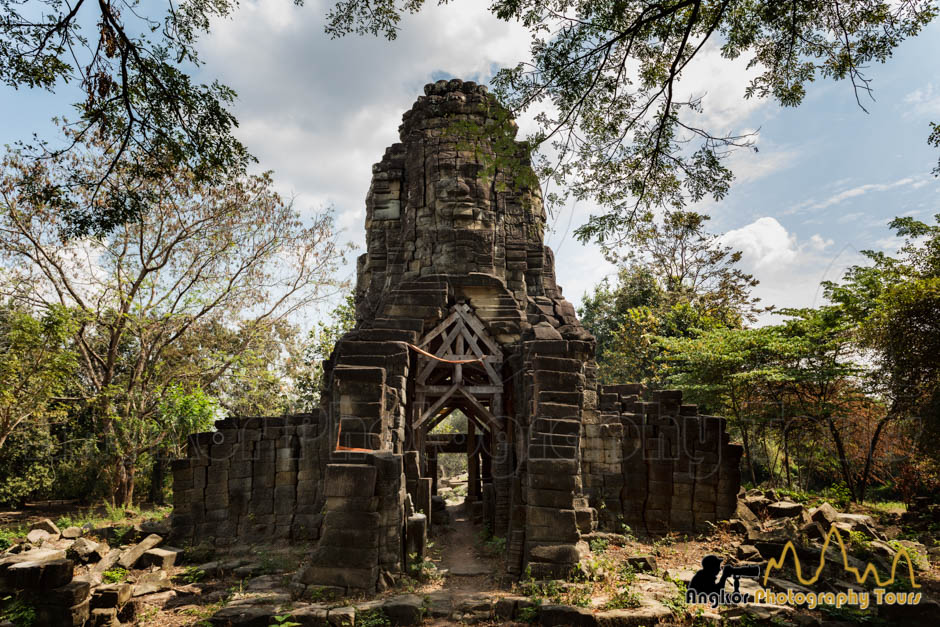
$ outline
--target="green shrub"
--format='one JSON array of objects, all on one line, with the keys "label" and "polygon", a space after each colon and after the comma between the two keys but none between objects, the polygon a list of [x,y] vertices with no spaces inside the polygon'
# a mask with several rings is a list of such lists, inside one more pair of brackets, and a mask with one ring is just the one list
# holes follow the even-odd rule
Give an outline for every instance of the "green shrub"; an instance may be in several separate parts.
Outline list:
[{"label": "green shrub", "polygon": [[363,612],[357,612],[356,617],[356,625],[360,627],[386,627],[392,624],[389,618],[381,608],[376,608]]},{"label": "green shrub", "polygon": [[5,620],[10,622],[17,627],[32,627],[36,619],[36,612],[34,607],[23,599],[8,596],[0,600],[0,620]]},{"label": "green shrub", "polygon": [[604,606],[605,609],[629,609],[639,607],[641,604],[640,596],[637,592],[631,591],[628,587],[615,593]]},{"label": "green shrub", "polygon": [[41,422],[25,421],[8,436],[3,448],[3,462],[0,466],[0,506],[17,508],[27,499],[48,498],[56,476],[54,465],[58,447],[47,426]]},{"label": "green shrub", "polygon": [[102,572],[102,579],[107,583],[121,583],[127,578],[128,574],[124,568],[120,567],[115,567]]},{"label": "green shrub", "polygon": [[602,538],[596,538],[590,541],[590,548],[592,552],[597,553],[602,553],[606,551],[609,547],[609,540]]}]

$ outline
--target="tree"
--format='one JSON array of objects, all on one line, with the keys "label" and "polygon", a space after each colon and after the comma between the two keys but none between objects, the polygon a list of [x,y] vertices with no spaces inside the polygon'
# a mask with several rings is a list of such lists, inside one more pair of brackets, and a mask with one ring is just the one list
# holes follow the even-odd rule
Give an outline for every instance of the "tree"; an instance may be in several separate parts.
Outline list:
[{"label": "tree", "polygon": [[781,381],[784,376],[775,360],[775,348],[779,351],[779,336],[773,327],[754,329],[740,329],[718,328],[707,331],[696,337],[662,338],[663,360],[668,366],[668,382],[683,389],[687,399],[702,405],[708,411],[728,416],[732,425],[740,431],[752,484],[757,484],[751,440],[750,424],[766,417],[767,391],[769,383]]},{"label": "tree", "polygon": [[[94,180],[112,167],[113,149],[105,142],[85,142],[82,150],[41,164],[15,153],[6,158],[0,190],[0,255],[14,279],[13,299],[39,308],[70,307],[79,320],[74,339],[80,365],[80,398],[92,415],[115,499],[122,504],[132,500],[137,463],[171,434],[171,426],[159,420],[160,400],[175,385],[207,387],[228,373],[238,357],[272,326],[343,287],[334,277],[343,255],[335,241],[331,214],[323,213],[304,224],[297,212],[272,191],[270,175],[242,176],[219,185],[205,185],[188,169],[162,180],[152,191],[153,201],[136,221],[124,223],[105,237],[70,241],[60,237],[65,218],[53,203],[38,203],[29,188],[35,181],[62,181],[79,168]],[[123,188],[151,187],[154,183],[122,160],[110,176]],[[202,324],[238,330],[238,342],[198,345],[208,336],[196,334]],[[82,199],[89,212],[100,202],[93,188],[82,188]]]},{"label": "tree", "polygon": [[324,361],[330,358],[336,343],[345,333],[353,329],[356,323],[354,294],[350,293],[345,296],[344,300],[331,311],[327,322],[317,321],[317,327],[309,332],[307,345],[303,357],[305,368],[298,381],[298,389],[302,406],[308,411],[313,411],[318,406],[323,385]]},{"label": "tree", "polygon": [[[748,136],[702,127],[698,117],[704,106],[704,96],[682,94],[680,79],[694,58],[710,45],[718,46],[726,59],[749,58],[749,66],[762,69],[745,90],[744,98],[770,98],[787,107],[801,104],[809,84],[819,77],[850,81],[860,108],[871,89],[865,70],[872,61],[885,62],[902,40],[915,35],[937,15],[933,0],[915,0],[899,3],[877,0],[804,0],[796,3],[771,0],[645,0],[602,2],[591,0],[495,0],[489,9],[502,21],[519,21],[530,32],[532,61],[501,70],[492,81],[500,98],[517,114],[538,107],[540,130],[531,140],[542,148],[540,173],[567,185],[574,197],[595,199],[607,212],[593,216],[576,231],[582,239],[609,240],[652,218],[656,209],[678,210],[709,195],[719,200],[727,193],[733,177],[725,159],[734,149],[752,146]],[[425,0],[339,0],[328,14],[327,33],[336,38],[351,33],[381,35],[395,40],[402,13],[420,11]],[[930,141],[938,143],[936,131]]]},{"label": "tree", "polygon": [[[219,83],[197,84],[189,74],[199,65],[198,38],[208,31],[213,19],[228,17],[238,5],[237,0],[185,0],[167,3],[165,14],[151,4],[142,6],[138,0],[73,0],[2,0],[0,20],[0,81],[11,88],[42,88],[53,92],[70,83],[79,85],[83,98],[74,104],[79,116],[71,125],[72,135],[63,148],[41,137],[28,146],[28,152],[37,159],[55,158],[79,148],[87,138],[96,137],[111,147],[107,168],[74,171],[35,190],[47,204],[53,203],[68,214],[61,227],[74,234],[103,233],[126,221],[136,219],[152,199],[147,185],[132,189],[118,183],[117,169],[132,167],[137,178],[155,184],[182,167],[188,169],[198,183],[215,184],[243,172],[251,157],[232,132],[237,122],[227,109],[235,99],[235,92]],[[90,189],[96,203],[83,202]]]},{"label": "tree", "polygon": [[153,452],[155,456],[152,467],[150,494],[150,502],[162,505],[165,501],[164,485],[168,459],[181,457],[189,435],[209,430],[216,419],[220,417],[221,411],[217,401],[208,395],[198,386],[188,390],[179,385],[174,385],[164,390],[160,400],[156,419],[167,428],[168,435]]},{"label": "tree", "polygon": [[51,409],[56,397],[63,391],[76,365],[75,354],[70,350],[69,341],[75,325],[66,307],[52,306],[40,317],[36,317],[20,305],[12,302],[0,307],[0,452],[11,434],[28,420],[40,422]]},{"label": "tree", "polygon": [[704,226],[709,217],[693,212],[675,212],[635,230],[627,237],[626,254],[621,255],[611,248],[606,249],[608,257],[620,265],[617,284],[612,288],[606,280],[597,287],[593,295],[584,297],[579,313],[584,324],[597,337],[597,356],[601,380],[605,382],[628,381],[660,381],[659,337],[693,337],[704,330],[720,327],[738,328],[764,310],[749,291],[759,283],[737,267],[742,255],[721,243],[719,236],[707,233]]},{"label": "tree", "polygon": [[[878,422],[868,452],[859,487],[859,498],[864,500],[879,439],[890,423],[904,419],[921,419],[924,430],[921,446],[929,453],[935,452],[935,437],[940,434],[940,348],[940,213],[935,226],[907,217],[894,219],[890,224],[899,236],[906,238],[896,258],[882,252],[867,250],[862,252],[872,263],[866,266],[854,266],[847,271],[842,283],[825,282],[826,295],[840,306],[848,318],[858,325],[857,342],[861,348],[868,351],[876,366],[871,378],[877,392],[888,401],[888,410]],[[933,464],[940,470],[940,460],[933,454]]]},{"label": "tree", "polygon": [[[753,322],[764,309],[757,306],[759,299],[751,296],[750,291],[760,283],[754,277],[738,268],[742,253],[722,244],[718,235],[705,232],[705,226],[710,217],[691,211],[680,211],[667,214],[659,221],[652,221],[635,229],[627,237],[627,258],[634,265],[644,264],[650,275],[659,281],[667,305],[686,304],[729,327],[740,326],[744,321]],[[615,259],[621,256],[609,248],[607,253]]]}]

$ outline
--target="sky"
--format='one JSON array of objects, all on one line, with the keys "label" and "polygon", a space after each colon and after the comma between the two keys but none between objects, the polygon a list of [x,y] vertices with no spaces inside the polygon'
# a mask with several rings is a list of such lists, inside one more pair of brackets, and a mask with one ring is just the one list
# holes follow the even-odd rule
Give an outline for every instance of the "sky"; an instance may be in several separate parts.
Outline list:
[{"label": "sky", "polygon": [[[743,252],[742,267],[761,281],[754,294],[779,308],[821,304],[820,280],[837,280],[848,266],[863,262],[862,249],[893,250],[899,243],[886,225],[894,216],[907,215],[930,221],[940,210],[940,181],[931,174],[939,153],[926,144],[930,121],[940,121],[940,22],[935,22],[917,37],[903,43],[887,63],[869,68],[875,99],[863,101],[868,113],[858,107],[850,84],[822,80],[810,85],[803,105],[786,110],[769,101],[743,98],[750,71],[745,60],[727,61],[710,48],[687,69],[679,89],[703,97],[703,122],[721,131],[757,131],[758,152],[742,151],[731,158],[736,178],[729,195],[719,202],[704,201],[695,207],[711,215],[710,230],[722,234],[723,242]],[[522,27],[495,19],[480,2],[430,3],[420,14],[404,18],[398,40],[353,36],[331,41],[322,29],[330,1],[318,0],[297,8],[291,0],[247,0],[231,18],[217,22],[200,46],[205,63],[198,73],[200,81],[221,80],[240,95],[233,111],[240,123],[237,135],[258,159],[258,169],[273,170],[278,190],[291,197],[302,214],[333,208],[342,238],[358,246],[344,269],[345,278],[354,279],[355,256],[364,252],[365,198],[374,164],[396,137],[401,117],[429,81],[454,77],[487,83],[499,67],[511,65],[528,57],[528,35]],[[614,271],[596,245],[579,243],[571,234],[597,207],[577,202],[551,217],[546,242],[555,251],[558,281],[576,307],[584,293]],[[0,107],[0,144],[54,133],[49,118],[67,112],[68,92],[4,91]],[[531,119],[520,119],[521,132],[533,129]],[[768,314],[760,323],[776,321]],[[311,320],[324,313],[310,312]]]}]

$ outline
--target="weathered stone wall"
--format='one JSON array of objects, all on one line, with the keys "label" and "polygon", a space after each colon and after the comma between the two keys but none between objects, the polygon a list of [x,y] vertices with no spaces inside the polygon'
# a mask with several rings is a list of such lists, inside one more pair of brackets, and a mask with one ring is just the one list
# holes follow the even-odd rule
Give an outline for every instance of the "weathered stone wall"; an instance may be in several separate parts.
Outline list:
[{"label": "weathered stone wall", "polygon": [[689,532],[704,528],[705,522],[731,518],[733,514],[740,481],[739,463],[742,451],[740,446],[729,443],[725,418],[698,415],[696,405],[682,404],[682,392],[677,390],[652,391],[645,400],[646,389],[640,384],[602,386],[601,391],[599,422],[595,424],[585,423],[582,449],[585,493],[599,512],[602,526],[615,531],[624,523],[632,529],[652,533],[672,531]]},{"label": "weathered stone wall", "polygon": [[228,546],[238,541],[253,542],[277,539],[312,540],[318,537],[324,498],[321,482],[324,463],[321,453],[323,445],[318,416],[310,414],[268,418],[230,418],[216,423],[217,432],[196,434],[189,439],[187,458],[173,463],[174,501],[172,536],[177,543],[213,542],[218,546]]}]

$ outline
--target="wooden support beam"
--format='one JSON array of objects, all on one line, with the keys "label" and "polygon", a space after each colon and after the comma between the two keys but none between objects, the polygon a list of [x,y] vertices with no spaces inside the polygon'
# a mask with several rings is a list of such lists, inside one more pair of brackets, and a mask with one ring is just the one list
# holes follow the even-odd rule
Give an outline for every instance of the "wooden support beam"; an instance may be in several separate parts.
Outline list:
[{"label": "wooden support beam", "polygon": [[479,454],[476,445],[475,428],[473,422],[468,422],[468,437],[467,444],[468,466],[468,487],[466,501],[471,502],[477,501],[480,497],[478,483],[479,485]]},{"label": "wooden support beam", "polygon": [[473,408],[478,414],[478,418],[486,423],[489,430],[498,432],[502,430],[502,426],[497,418],[476,399],[473,395],[468,393],[462,388],[458,388],[458,392],[468,400]]},{"label": "wooden support beam", "polygon": [[439,335],[459,317],[456,312],[452,312],[451,314],[436,326],[422,338],[419,348],[426,348],[432,340]]},{"label": "wooden support beam", "polygon": [[[458,320],[458,325],[452,330],[448,334],[445,338],[442,344],[434,354],[439,357],[449,359],[453,359],[449,355],[454,354],[450,349],[454,339],[460,333],[460,324]],[[416,382],[420,384],[424,384],[431,371],[441,363],[433,359],[427,358],[423,358],[428,360],[426,366],[421,370],[416,378]]]},{"label": "wooden support beam", "polygon": [[445,402],[459,390],[459,384],[454,384],[449,388],[447,392],[440,397],[428,410],[423,413],[417,422],[413,427],[416,430],[420,429],[423,424],[443,406]]},{"label": "wooden support beam", "polygon": [[[463,389],[472,394],[483,395],[500,394],[503,390],[503,386],[499,385],[464,385]],[[416,390],[420,390],[420,392],[433,395],[446,393],[452,386],[446,385],[424,385],[422,386],[416,386]]]},{"label": "wooden support beam", "polygon": [[476,317],[469,313],[469,308],[465,305],[462,306],[458,305],[455,310],[463,321],[473,329],[477,335],[490,349],[492,354],[497,355],[502,359],[503,355],[498,345],[488,334],[485,329]]}]

